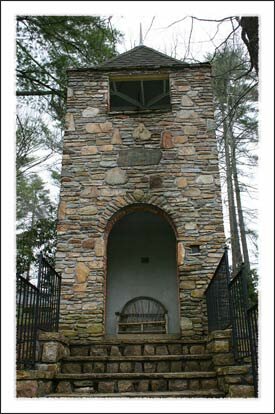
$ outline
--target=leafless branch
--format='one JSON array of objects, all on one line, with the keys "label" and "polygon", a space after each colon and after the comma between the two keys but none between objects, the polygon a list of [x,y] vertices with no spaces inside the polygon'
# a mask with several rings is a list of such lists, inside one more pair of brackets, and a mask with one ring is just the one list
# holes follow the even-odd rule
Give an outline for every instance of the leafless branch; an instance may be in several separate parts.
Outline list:
[{"label": "leafless branch", "polygon": [[258,82],[257,82],[250,86],[245,90],[243,94],[239,96],[239,97],[234,103],[234,104],[230,110],[226,115],[220,122],[217,126],[218,129],[221,125],[222,125],[224,121],[230,117],[229,123],[230,122],[237,108],[240,101],[254,88],[258,85]]},{"label": "leafless branch", "polygon": [[187,49],[185,54],[184,59],[184,61],[189,54],[190,52],[190,45],[193,29],[193,18],[191,18],[191,26],[189,36]]},{"label": "leafless branch", "polygon": [[143,40],[145,41],[146,37],[150,31],[152,27],[153,23],[155,19],[155,16],[153,16],[151,23],[147,31],[146,32],[146,33]]},{"label": "leafless branch", "polygon": [[238,29],[240,25],[238,24],[239,25],[235,27],[228,35],[225,40],[221,43],[220,44],[220,45],[215,48],[214,53],[210,61],[211,63],[214,60],[218,51],[221,47],[222,46],[225,44],[227,44],[228,39],[232,36],[233,33]]},{"label": "leafless branch", "polygon": [[17,177],[17,178],[23,175],[29,170],[42,163],[46,161],[52,156],[53,156],[53,151],[52,151],[44,157],[42,157],[38,159],[36,159],[36,162],[30,164],[24,169],[19,170],[16,175]]},{"label": "leafless branch", "polygon": [[26,91],[22,90],[24,91],[18,91],[16,92],[16,96],[41,96],[52,95],[56,95],[56,93],[52,91],[45,91],[41,90],[31,91]]},{"label": "leafless branch", "polygon": [[223,22],[227,20],[229,20],[233,18],[233,16],[224,18],[222,19],[204,19],[198,18],[194,16],[185,16],[185,17],[174,22],[167,26],[167,28],[169,28],[176,24],[181,22],[188,18],[191,18],[199,21],[214,22]]}]

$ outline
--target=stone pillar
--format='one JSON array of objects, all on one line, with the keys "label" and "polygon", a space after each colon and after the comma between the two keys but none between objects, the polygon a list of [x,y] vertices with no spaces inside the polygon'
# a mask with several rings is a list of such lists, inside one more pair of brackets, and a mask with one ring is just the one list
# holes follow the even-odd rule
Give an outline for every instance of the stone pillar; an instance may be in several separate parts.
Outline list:
[{"label": "stone pillar", "polygon": [[252,368],[251,364],[241,365],[237,365],[234,359],[232,347],[232,329],[226,329],[228,330],[213,331],[208,336],[207,350],[213,355],[213,362],[217,375],[218,386],[220,390],[224,392],[226,397],[235,398],[241,398],[254,397],[254,388],[253,383]]},{"label": "stone pillar", "polygon": [[232,331],[230,329],[226,330],[219,330],[211,332],[208,336],[207,350],[213,355],[213,362],[215,367],[226,366],[234,365],[234,359],[232,351],[231,338]]},{"label": "stone pillar", "polygon": [[60,360],[64,357],[69,356],[69,350],[68,341],[61,333],[57,332],[42,332],[39,336],[39,360],[40,362],[36,364],[36,369],[40,371],[51,371],[57,373],[60,371]]},{"label": "stone pillar", "polygon": [[16,372],[16,398],[27,398],[42,397],[52,392],[53,384],[54,372],[44,371],[31,370],[25,371],[26,370],[21,370]]},{"label": "stone pillar", "polygon": [[58,332],[44,332],[39,335],[38,357],[39,361],[36,365],[34,370],[23,370],[17,371],[16,380],[16,393],[17,397],[31,398],[36,397],[42,397],[52,392],[53,384],[53,379],[56,373],[60,372],[61,359],[69,354],[68,342],[63,335]]},{"label": "stone pillar", "polygon": [[255,397],[254,392],[253,378],[252,373],[252,369],[251,365],[237,365],[233,366],[220,367],[216,369],[217,373],[218,385],[220,389],[224,392],[227,397],[234,398],[242,398]]}]

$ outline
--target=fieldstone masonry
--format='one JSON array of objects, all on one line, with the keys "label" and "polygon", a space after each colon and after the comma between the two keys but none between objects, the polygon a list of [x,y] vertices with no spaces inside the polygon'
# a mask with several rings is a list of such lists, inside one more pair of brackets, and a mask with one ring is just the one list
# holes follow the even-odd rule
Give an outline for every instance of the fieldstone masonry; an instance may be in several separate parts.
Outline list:
[{"label": "fieldstone masonry", "polygon": [[[65,337],[73,339],[84,338],[100,339],[105,335],[106,245],[108,237],[108,224],[119,211],[135,206],[141,210],[147,206],[161,210],[173,222],[178,244],[178,277],[181,323],[181,337],[199,339],[207,333],[206,307],[204,293],[223,252],[224,236],[217,149],[213,126],[213,109],[210,66],[206,63],[191,66],[148,69],[144,68],[127,70],[127,75],[169,75],[171,110],[134,113],[115,113],[109,111],[109,76],[115,72],[97,68],[68,70],[67,118],[67,126],[64,138],[63,159],[58,227],[58,242],[56,258],[57,268],[62,274],[62,286],[60,328]],[[199,253],[191,254],[191,245],[199,246]],[[125,76],[125,70],[117,68],[115,74]],[[119,385],[122,389],[129,388],[129,384],[125,382]],[[176,390],[179,385],[175,382],[170,386]],[[109,383],[101,385],[108,389]]]}]

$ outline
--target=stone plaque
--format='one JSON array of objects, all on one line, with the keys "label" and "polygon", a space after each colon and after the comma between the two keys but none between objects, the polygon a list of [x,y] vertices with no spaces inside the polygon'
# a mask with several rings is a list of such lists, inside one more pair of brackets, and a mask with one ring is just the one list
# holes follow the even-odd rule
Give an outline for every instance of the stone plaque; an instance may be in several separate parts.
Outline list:
[{"label": "stone plaque", "polygon": [[161,150],[157,149],[151,149],[135,148],[137,149],[123,150],[119,152],[118,165],[121,166],[133,166],[148,165],[152,165],[159,164],[162,155]]}]

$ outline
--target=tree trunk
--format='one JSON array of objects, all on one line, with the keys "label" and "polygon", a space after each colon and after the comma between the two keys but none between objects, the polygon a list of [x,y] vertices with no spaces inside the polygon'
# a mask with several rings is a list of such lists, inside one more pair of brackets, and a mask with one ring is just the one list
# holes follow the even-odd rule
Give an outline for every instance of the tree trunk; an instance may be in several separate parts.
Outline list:
[{"label": "tree trunk", "polygon": [[[227,122],[225,119],[223,122],[223,127],[224,143],[225,151],[226,173],[227,192],[228,200],[229,217],[230,227],[230,234],[232,254],[232,269],[233,273],[235,273],[242,261],[241,249],[240,248],[238,227],[236,215],[236,209],[235,204],[233,184],[232,177],[232,166],[230,152],[230,135],[228,129]],[[224,112],[222,115],[223,119],[225,118]]]},{"label": "tree trunk", "polygon": [[232,164],[232,169],[234,185],[235,189],[237,209],[238,215],[240,233],[241,239],[242,249],[244,261],[245,266],[248,272],[250,271],[250,263],[248,250],[246,237],[245,226],[243,215],[243,211],[242,207],[240,191],[236,162],[236,151],[234,139],[232,132],[231,130],[230,132],[231,138]]}]

